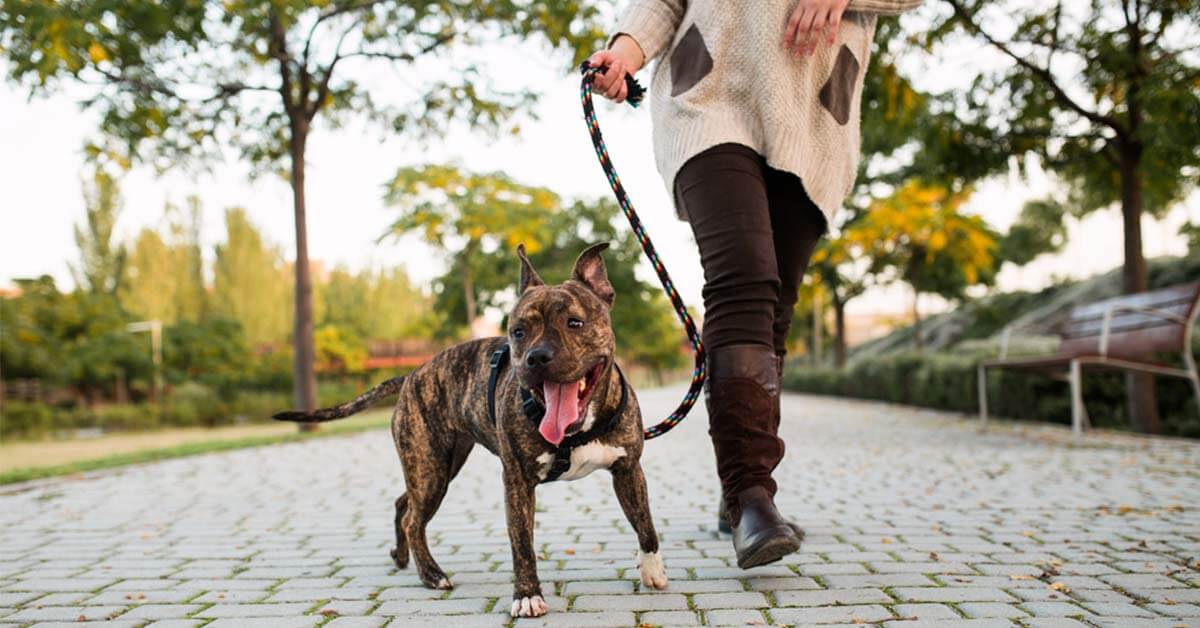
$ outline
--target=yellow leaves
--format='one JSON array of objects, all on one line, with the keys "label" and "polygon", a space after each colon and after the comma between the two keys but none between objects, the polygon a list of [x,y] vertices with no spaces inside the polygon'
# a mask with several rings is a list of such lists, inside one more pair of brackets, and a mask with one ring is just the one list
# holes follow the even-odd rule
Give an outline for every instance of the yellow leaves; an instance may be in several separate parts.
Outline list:
[{"label": "yellow leaves", "polygon": [[108,52],[99,42],[93,41],[88,48],[88,56],[94,64],[99,64],[110,59]]},{"label": "yellow leaves", "polygon": [[1049,588],[1055,591],[1061,593],[1068,594],[1072,591],[1064,583],[1060,582],[1054,582],[1049,585]]}]

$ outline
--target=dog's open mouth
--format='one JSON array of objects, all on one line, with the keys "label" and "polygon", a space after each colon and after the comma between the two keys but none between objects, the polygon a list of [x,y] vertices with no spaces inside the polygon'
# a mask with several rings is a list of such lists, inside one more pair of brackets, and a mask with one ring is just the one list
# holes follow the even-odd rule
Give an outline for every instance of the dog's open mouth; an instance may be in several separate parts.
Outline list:
[{"label": "dog's open mouth", "polygon": [[534,387],[534,393],[541,397],[546,409],[538,430],[545,440],[557,446],[570,434],[578,432],[582,425],[587,406],[606,365],[606,360],[602,359],[577,380],[563,383],[547,381],[543,381],[540,391]]}]

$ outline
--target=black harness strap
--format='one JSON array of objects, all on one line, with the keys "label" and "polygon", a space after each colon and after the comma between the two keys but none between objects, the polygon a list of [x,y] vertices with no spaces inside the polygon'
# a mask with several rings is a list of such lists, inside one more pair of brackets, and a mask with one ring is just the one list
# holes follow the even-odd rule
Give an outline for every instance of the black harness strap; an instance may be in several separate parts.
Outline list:
[{"label": "black harness strap", "polygon": [[[541,482],[554,481],[571,468],[571,451],[611,431],[617,424],[626,407],[628,400],[628,385],[619,366],[614,363],[621,386],[621,397],[617,408],[607,420],[587,431],[578,433],[566,438],[554,451],[554,459],[546,476]],[[489,418],[494,425],[497,421],[495,406],[495,392],[500,373],[509,361],[511,351],[509,345],[506,343],[492,353],[489,362],[490,367],[487,396]],[[535,425],[539,424],[545,413],[545,407],[535,395],[524,387],[520,387],[523,412]]]}]

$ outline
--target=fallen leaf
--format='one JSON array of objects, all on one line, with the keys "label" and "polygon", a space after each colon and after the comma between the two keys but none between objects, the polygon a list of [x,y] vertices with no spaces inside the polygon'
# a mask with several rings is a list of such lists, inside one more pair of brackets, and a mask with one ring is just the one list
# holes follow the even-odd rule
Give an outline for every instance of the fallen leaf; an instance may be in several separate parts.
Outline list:
[{"label": "fallen leaf", "polygon": [[331,617],[336,616],[340,614],[337,610],[331,608],[327,608],[320,611],[320,614],[327,617]]},{"label": "fallen leaf", "polygon": [[1020,580],[1035,580],[1034,576],[1026,574],[1010,574],[1010,579],[1015,581]]},{"label": "fallen leaf", "polygon": [[1071,591],[1064,583],[1060,582],[1054,582],[1049,585],[1050,588],[1054,590],[1068,595]]},{"label": "fallen leaf", "polygon": [[567,555],[575,555],[576,551],[572,548],[568,548],[563,551]]},{"label": "fallen leaf", "polygon": [[930,552],[929,554],[929,558],[934,561],[940,561],[940,559],[939,555],[935,552]]}]

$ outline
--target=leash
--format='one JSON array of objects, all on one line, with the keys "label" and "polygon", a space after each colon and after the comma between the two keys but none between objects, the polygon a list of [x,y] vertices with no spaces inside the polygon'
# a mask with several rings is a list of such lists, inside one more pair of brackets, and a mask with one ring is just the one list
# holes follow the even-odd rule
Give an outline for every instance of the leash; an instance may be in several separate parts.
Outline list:
[{"label": "leash", "polygon": [[[584,117],[600,164],[621,209],[627,219],[645,254],[652,264],[665,292],[672,304],[676,314],[685,329],[693,348],[694,366],[690,387],[678,407],[664,420],[644,431],[644,439],[652,439],[665,433],[674,427],[686,416],[700,395],[706,375],[705,362],[705,351],[698,331],[693,320],[643,226],[615,170],[601,134],[592,99],[592,84],[596,74],[603,71],[603,67],[592,67],[585,61],[582,65],[581,98]],[[628,91],[627,102],[636,107],[644,97],[645,90],[632,76],[626,75],[625,79]]]}]

